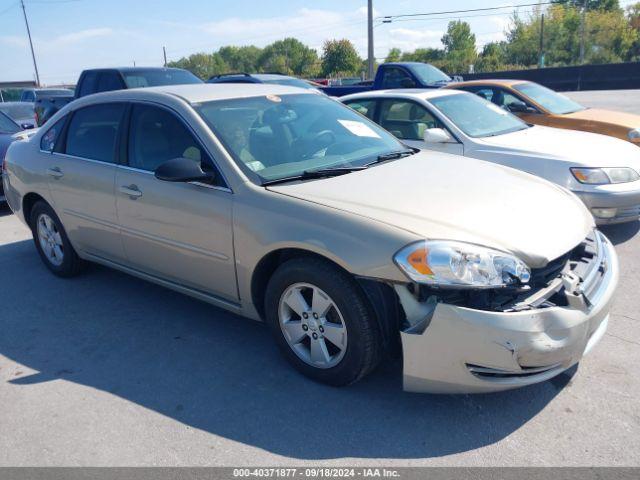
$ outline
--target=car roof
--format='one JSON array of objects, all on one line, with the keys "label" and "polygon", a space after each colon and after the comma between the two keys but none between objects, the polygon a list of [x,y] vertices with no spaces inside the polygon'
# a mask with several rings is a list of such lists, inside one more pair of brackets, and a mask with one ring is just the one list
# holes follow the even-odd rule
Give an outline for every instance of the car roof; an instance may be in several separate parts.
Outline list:
[{"label": "car roof", "polygon": [[426,100],[443,96],[455,94],[464,94],[468,92],[440,89],[388,89],[390,90],[369,91],[345,96],[340,98],[341,101],[368,98],[378,98],[382,97],[391,98],[402,98]]},{"label": "car roof", "polygon": [[115,71],[129,73],[141,72],[152,71],[166,71],[185,70],[180,68],[164,67],[104,67],[102,68],[92,68],[83,70],[83,72],[94,72]]},{"label": "car roof", "polygon": [[258,83],[243,84],[239,83],[204,83],[200,84],[171,85],[110,91],[87,96],[72,103],[76,103],[83,99],[89,99],[85,103],[92,103],[91,99],[97,99],[113,101],[122,100],[128,100],[138,95],[142,98],[147,98],[153,95],[178,97],[191,104],[218,100],[274,95],[303,94],[317,94],[316,91],[295,87]]},{"label": "car roof", "polygon": [[528,82],[527,80],[513,79],[481,79],[477,80],[473,80],[458,82],[453,83],[445,88],[454,88],[468,86],[504,86],[508,87],[514,85]]}]

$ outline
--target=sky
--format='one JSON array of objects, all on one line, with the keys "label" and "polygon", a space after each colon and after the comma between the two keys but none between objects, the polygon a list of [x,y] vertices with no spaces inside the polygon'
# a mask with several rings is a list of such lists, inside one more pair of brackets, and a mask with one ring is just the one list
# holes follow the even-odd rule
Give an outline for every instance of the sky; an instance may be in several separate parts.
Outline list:
[{"label": "sky", "polygon": [[[193,53],[214,51],[225,45],[264,45],[291,35],[320,52],[324,41],[333,38],[347,38],[353,42],[362,56],[367,56],[366,1],[350,0],[325,0],[312,2],[292,0],[24,0],[29,21],[42,84],[75,83],[82,69],[113,66],[161,66],[163,62],[162,46],[166,47],[168,60],[175,60]],[[498,11],[470,14],[442,15],[419,20],[399,19],[389,24],[381,24],[377,19],[374,31],[375,56],[382,61],[391,47],[411,50],[421,47],[441,47],[440,41],[449,21],[459,17],[471,24],[479,47],[488,42],[503,39],[513,7]],[[0,0],[0,81],[35,79],[25,25],[19,0]],[[374,0],[374,17],[536,3],[535,0],[450,0],[445,2],[424,0]],[[519,7],[521,14],[529,13],[532,7]]]}]

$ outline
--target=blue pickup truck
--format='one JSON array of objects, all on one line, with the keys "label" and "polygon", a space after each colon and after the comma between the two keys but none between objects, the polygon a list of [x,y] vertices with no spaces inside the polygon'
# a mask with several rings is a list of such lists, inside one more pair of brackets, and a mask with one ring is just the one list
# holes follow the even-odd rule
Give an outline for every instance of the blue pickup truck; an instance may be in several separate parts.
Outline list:
[{"label": "blue pickup truck", "polygon": [[362,82],[356,85],[323,87],[320,89],[326,94],[330,96],[336,97],[373,90],[408,88],[439,88],[454,81],[453,79],[437,68],[432,65],[418,62],[401,62],[399,63],[386,63],[379,66],[374,81]]}]

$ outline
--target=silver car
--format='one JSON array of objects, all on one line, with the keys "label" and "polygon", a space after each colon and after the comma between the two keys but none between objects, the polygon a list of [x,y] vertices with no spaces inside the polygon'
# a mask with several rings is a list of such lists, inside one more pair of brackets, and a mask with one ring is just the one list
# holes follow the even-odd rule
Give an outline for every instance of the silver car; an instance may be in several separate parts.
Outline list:
[{"label": "silver car", "polygon": [[512,388],[547,380],[580,361],[605,333],[618,276],[617,258],[610,242],[594,228],[592,216],[575,195],[544,180],[507,167],[448,154],[413,150],[369,120],[326,96],[292,87],[264,85],[188,85],[110,92],[81,98],[62,109],[32,139],[15,142],[8,151],[4,184],[10,208],[32,229],[37,250],[47,268],[63,278],[79,273],[87,261],[100,263],[157,283],[269,325],[282,352],[294,366],[309,377],[333,385],[347,385],[364,377],[402,348],[405,390],[436,392],[485,392]]}]

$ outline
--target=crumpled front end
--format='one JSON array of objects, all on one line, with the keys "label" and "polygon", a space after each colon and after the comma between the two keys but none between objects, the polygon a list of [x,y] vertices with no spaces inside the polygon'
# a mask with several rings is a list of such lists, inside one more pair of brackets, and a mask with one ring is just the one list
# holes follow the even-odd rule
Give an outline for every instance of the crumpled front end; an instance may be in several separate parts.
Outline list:
[{"label": "crumpled front end", "polygon": [[468,307],[468,301],[455,296],[437,298],[437,293],[426,298],[404,286],[395,286],[407,318],[407,326],[401,333],[404,362],[404,389],[413,392],[446,393],[477,393],[499,391],[537,383],[550,379],[577,363],[600,339],[606,331],[612,299],[617,286],[619,273],[617,257],[613,245],[599,232],[595,232],[573,251],[552,262],[539,273],[543,281],[535,287],[508,298],[495,298],[479,307]]}]

